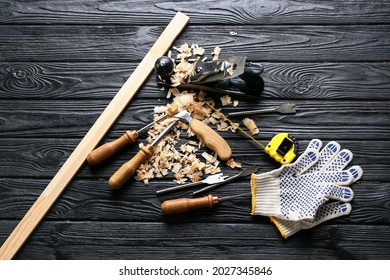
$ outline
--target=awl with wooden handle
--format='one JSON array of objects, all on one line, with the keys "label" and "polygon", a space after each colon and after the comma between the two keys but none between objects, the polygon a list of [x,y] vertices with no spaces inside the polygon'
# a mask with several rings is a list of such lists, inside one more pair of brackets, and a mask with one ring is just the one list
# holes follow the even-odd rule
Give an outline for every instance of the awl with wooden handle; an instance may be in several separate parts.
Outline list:
[{"label": "awl with wooden handle", "polygon": [[189,212],[193,210],[204,208],[212,208],[216,205],[223,201],[230,200],[238,197],[251,195],[250,191],[249,193],[245,193],[236,195],[229,196],[221,198],[211,195],[211,194],[207,196],[198,198],[183,198],[175,199],[164,201],[161,205],[161,210],[164,215],[170,215],[184,213]]},{"label": "awl with wooden handle", "polygon": [[156,119],[152,122],[137,131],[135,130],[129,130],[125,132],[122,136],[115,140],[111,142],[106,143],[89,153],[87,157],[87,162],[91,165],[96,165],[107,159],[116,153],[120,149],[126,146],[134,143],[138,138],[140,134],[146,130],[159,121],[167,117],[166,115],[162,115],[162,116]]}]

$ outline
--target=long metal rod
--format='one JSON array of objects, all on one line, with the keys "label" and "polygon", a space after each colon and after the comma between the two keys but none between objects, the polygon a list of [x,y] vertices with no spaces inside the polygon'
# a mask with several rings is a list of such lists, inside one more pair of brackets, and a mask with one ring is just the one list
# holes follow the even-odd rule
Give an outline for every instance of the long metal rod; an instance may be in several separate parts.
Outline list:
[{"label": "long metal rod", "polygon": [[166,118],[167,116],[168,115],[164,114],[163,115],[157,118],[153,121],[145,126],[138,130],[137,133],[140,134],[144,131],[148,129],[153,125],[158,122]]},{"label": "long metal rod", "polygon": [[242,116],[257,114],[268,113],[276,112],[277,111],[276,108],[270,108],[270,109],[252,110],[250,111],[234,112],[228,114],[229,117]]},{"label": "long metal rod", "polygon": [[197,186],[204,183],[201,181],[197,181],[199,182],[188,183],[190,184],[181,185],[164,189],[155,191],[158,196],[159,195],[171,192],[188,188],[195,186]]},{"label": "long metal rod", "polygon": [[234,195],[222,197],[223,198],[218,197],[218,201],[221,202],[230,200],[241,197],[246,196],[252,195],[251,194],[251,192],[246,192],[248,193],[245,193]]},{"label": "long metal rod", "polygon": [[176,120],[169,124],[156,138],[152,141],[151,145],[152,147],[156,145],[172,128],[176,125],[179,120],[177,118]]}]

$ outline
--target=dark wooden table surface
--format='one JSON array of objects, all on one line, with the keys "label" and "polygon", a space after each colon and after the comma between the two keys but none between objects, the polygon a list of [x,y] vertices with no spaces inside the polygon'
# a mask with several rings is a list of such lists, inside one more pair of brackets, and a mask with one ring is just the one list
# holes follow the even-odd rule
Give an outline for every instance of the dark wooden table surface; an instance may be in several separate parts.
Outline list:
[{"label": "dark wooden table surface", "polygon": [[[300,110],[294,115],[271,114],[253,117],[262,132],[258,139],[265,142],[278,132],[289,132],[300,140],[301,152],[310,139],[335,140],[354,153],[354,163],[364,168],[364,177],[353,186],[355,194],[350,215],[333,220],[284,240],[267,217],[250,217],[250,197],[228,202],[215,209],[167,218],[160,213],[161,198],[155,195],[155,191],[164,186],[174,186],[171,175],[162,180],[152,180],[149,186],[131,180],[121,191],[111,192],[106,181],[116,169],[136,152],[136,147],[128,148],[99,167],[84,165],[18,254],[15,259],[390,259],[390,4],[389,0],[283,1],[59,1],[55,0],[29,1],[0,1],[0,244],[2,244],[47,185],[131,73],[175,13],[180,10],[190,16],[190,23],[174,45],[197,43],[210,53],[216,45],[222,48],[222,55],[244,55],[251,61],[264,63],[265,90],[256,102],[240,102],[239,109],[265,108],[287,102],[294,102]],[[150,121],[153,107],[169,103],[151,76],[103,140],[108,141],[120,136],[126,129],[137,129]],[[278,166],[267,158],[244,135],[222,133],[232,147],[234,158],[245,165],[259,164],[263,173]],[[241,192],[249,188],[247,179],[218,189],[215,193],[222,196]],[[222,164],[225,175],[236,173]]]}]

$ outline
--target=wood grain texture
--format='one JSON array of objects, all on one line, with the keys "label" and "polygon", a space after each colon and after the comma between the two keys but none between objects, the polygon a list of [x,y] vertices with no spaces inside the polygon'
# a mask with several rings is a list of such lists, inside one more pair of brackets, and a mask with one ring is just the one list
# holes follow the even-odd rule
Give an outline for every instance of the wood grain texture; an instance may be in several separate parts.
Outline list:
[{"label": "wood grain texture", "polygon": [[[315,135],[321,138],[329,139],[330,135],[339,139],[351,139],[370,140],[373,135],[379,140],[389,139],[390,133],[390,103],[381,101],[370,101],[364,102],[360,101],[334,100],[303,100],[291,99],[280,101],[266,101],[259,99],[257,105],[253,102],[240,102],[238,107],[228,106],[224,107],[222,112],[226,113],[254,108],[271,108],[286,102],[292,102],[296,104],[297,110],[295,114],[285,115],[277,113],[250,116],[261,130],[260,134],[256,137],[260,139],[271,139],[274,134],[286,131],[301,139],[307,139]],[[0,109],[0,137],[15,137],[32,138],[36,137],[53,138],[80,138],[85,134],[106,106],[107,101],[103,100],[96,101],[86,106],[83,100],[39,101],[19,101],[16,106],[13,100],[4,100]],[[139,95],[119,118],[108,134],[107,138],[116,138],[122,135],[126,130],[139,129],[153,120],[153,107],[158,106],[166,106],[171,100],[164,99],[160,101],[146,100]],[[223,137],[239,140],[240,139],[248,139],[240,133],[220,132]],[[234,117],[235,121],[242,123],[243,117]],[[368,118],[367,114],[377,115],[377,118]],[[138,141],[144,141],[146,135],[142,135]],[[355,129],[357,125],[361,125],[360,130]],[[215,130],[216,126],[211,125]]]},{"label": "wood grain texture", "polygon": [[[268,222],[259,221],[248,225],[229,223],[220,224],[216,223],[212,225],[212,231],[209,223],[131,223],[92,221],[88,222],[49,222],[45,221],[37,230],[38,234],[29,239],[24,250],[18,255],[18,259],[106,259],[111,258],[122,259],[149,259],[152,254],[154,259],[301,259],[387,259],[389,252],[389,234],[386,226],[336,225],[324,224],[311,230],[303,231],[286,241],[280,236],[275,227]],[[14,226],[12,221],[3,221],[0,225],[0,238],[6,234],[3,229]],[[112,238],[108,238],[106,234],[107,227],[112,230]],[[362,248],[361,243],[370,244],[368,248]]]},{"label": "wood grain texture", "polygon": [[[355,194],[350,214],[297,234],[284,241],[267,217],[250,217],[250,197],[227,201],[217,207],[165,218],[161,213],[160,205],[163,200],[191,195],[190,190],[156,197],[155,190],[176,185],[171,174],[160,180],[151,180],[149,187],[131,179],[121,190],[112,192],[107,183],[109,176],[138,151],[137,144],[143,142],[144,136],[133,146],[125,148],[101,165],[83,166],[17,256],[16,259],[390,259],[390,253],[390,133],[390,41],[390,1],[338,0],[332,1],[262,0],[216,1],[98,0],[42,1],[0,0],[0,245],[5,240],[66,160],[82,138],[138,64],[170,18],[179,10],[191,16],[191,23],[174,44],[196,43],[205,48],[208,57],[216,45],[222,47],[221,57],[232,55],[246,55],[249,61],[262,62],[264,70],[265,89],[258,99],[251,101],[240,100],[238,107],[223,107],[223,113],[272,107],[288,102],[297,104],[298,112],[293,115],[272,114],[252,116],[261,131],[256,138],[265,143],[276,133],[289,132],[299,140],[301,153],[312,138],[321,138],[324,143],[334,139],[354,153],[353,163],[361,166],[364,171],[363,178],[352,186]],[[122,135],[125,130],[139,128],[151,121],[153,108],[171,102],[155,83],[155,77],[151,76],[102,141],[110,141]],[[261,173],[280,167],[240,133],[221,133],[232,148],[234,159],[243,163],[244,167],[259,163]],[[248,189],[248,178],[217,188],[213,193],[221,197],[236,194]],[[229,176],[238,173],[221,163],[222,172]]]},{"label": "wood grain texture", "polygon": [[[384,63],[272,63],[268,62],[263,64],[265,70],[262,76],[267,86],[257,102],[261,104],[265,99],[287,99],[291,98],[298,99],[338,99],[359,100],[368,98],[372,100],[389,100],[388,92],[390,91],[390,63]],[[105,99],[110,100],[130,74],[135,68],[137,63],[80,63],[74,62],[70,63],[14,62],[0,63],[0,99],[23,99],[37,100],[60,99]],[[150,77],[138,94],[144,98],[164,99],[152,102],[165,103],[166,92],[159,89],[156,85],[154,77]],[[258,58],[261,63],[262,58]]]},{"label": "wood grain texture", "polygon": [[[242,55],[253,61],[302,62],[326,62],[341,61],[390,62],[390,42],[386,39],[390,36],[390,31],[386,25],[381,25],[309,26],[272,26],[266,25],[255,28],[251,26],[235,26],[234,31],[237,35],[229,35],[233,27],[222,25],[214,26],[190,26],[179,38],[176,44],[180,45],[185,42],[192,43],[195,37],[198,42],[202,42],[202,47],[212,51],[218,42],[226,55]],[[47,25],[25,26],[11,25],[0,29],[0,51],[3,55],[3,61],[56,61],[60,62],[69,61],[96,61],[100,62],[107,61],[139,61],[147,51],[147,47],[153,44],[154,40],[163,30],[163,26],[131,26],[61,25],[57,26]]]},{"label": "wood grain texture", "polygon": [[30,3],[23,1],[1,1],[0,23],[35,24],[44,22],[58,24],[80,23],[85,24],[106,24],[163,25],[177,11],[181,11],[191,16],[191,23],[199,25],[216,24],[238,25],[257,24],[313,24],[322,23],[347,24],[351,22],[358,23],[390,23],[390,17],[387,12],[390,8],[389,2],[385,0],[363,1],[350,0],[320,1],[305,2],[292,0],[286,1],[266,0],[256,1],[251,0],[229,1],[205,1],[199,0],[186,2],[149,0],[145,1],[134,0],[130,1],[77,1],[73,0],[64,2],[56,0],[36,1]]},{"label": "wood grain texture", "polygon": [[[47,139],[35,139],[20,141],[12,143],[6,139],[4,140],[0,139],[1,152],[7,160],[0,166],[0,172],[5,177],[14,177],[22,174],[27,177],[40,176],[38,177],[51,178],[67,158],[77,144],[78,140],[63,139],[61,142],[56,139],[45,138]],[[340,140],[332,134],[329,140],[337,140],[343,148],[349,148],[354,154],[354,164],[361,165],[365,171],[364,178],[367,180],[381,180],[386,181],[390,179],[390,161],[388,157],[390,145],[388,141]],[[241,139],[237,141],[227,140],[233,151],[233,157],[237,162],[242,162],[244,166],[249,166],[255,164],[259,164],[262,172],[268,171],[279,166],[253,143],[249,140]],[[88,166],[84,166],[78,174],[84,178],[108,178],[124,163],[138,152],[138,146],[134,146],[108,159],[104,164],[92,167]],[[221,162],[221,167],[227,175],[233,174],[237,171],[232,170]],[[301,140],[301,154],[307,145],[308,140]],[[199,153],[205,151],[212,152],[206,149],[201,149]],[[323,137],[324,143],[328,142]],[[183,145],[187,140],[182,141]]]},{"label": "wood grain texture", "polygon": [[[176,184],[165,179],[163,185],[160,180],[153,180],[149,186],[145,186],[141,183],[135,182],[126,185],[121,191],[113,193],[108,187],[106,179],[96,180],[92,179],[77,179],[72,182],[58,201],[49,212],[46,219],[50,221],[67,220],[80,221],[78,220],[92,221],[96,220],[130,222],[206,223],[228,223],[251,224],[255,221],[269,221],[265,218],[250,216],[251,206],[251,196],[239,198],[222,203],[214,209],[204,209],[176,216],[163,216],[160,207],[162,202],[169,199],[184,197],[191,197],[191,191],[200,188],[195,188],[191,190],[178,192],[167,195],[156,196],[155,191]],[[353,211],[348,215],[333,222],[339,224],[381,225],[390,223],[390,195],[388,191],[390,184],[376,181],[368,181],[365,177],[362,182],[356,183],[352,186],[355,195],[352,205]],[[0,219],[20,219],[39,195],[43,188],[48,183],[47,179],[30,179],[8,178],[0,180],[2,187],[0,191],[0,202],[2,206],[0,210]],[[212,193],[221,197],[237,194],[244,190],[249,188],[249,178],[245,178],[234,183],[215,189]]]}]

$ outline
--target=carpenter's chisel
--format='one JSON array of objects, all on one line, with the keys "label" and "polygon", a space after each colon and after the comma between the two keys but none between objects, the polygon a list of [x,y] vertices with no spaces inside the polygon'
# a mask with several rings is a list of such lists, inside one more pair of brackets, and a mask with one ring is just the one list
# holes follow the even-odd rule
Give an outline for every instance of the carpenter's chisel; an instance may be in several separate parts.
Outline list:
[{"label": "carpenter's chisel", "polygon": [[135,130],[129,130],[125,132],[122,136],[115,140],[111,142],[106,143],[90,152],[87,157],[87,162],[91,165],[96,165],[100,163],[113,155],[120,149],[126,146],[134,143],[138,138],[141,133],[148,129],[153,125],[159,121],[167,117],[165,114],[160,117],[156,119],[152,122],[137,131]]}]

